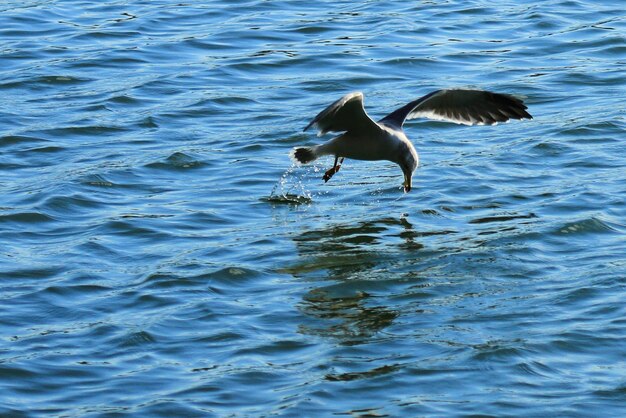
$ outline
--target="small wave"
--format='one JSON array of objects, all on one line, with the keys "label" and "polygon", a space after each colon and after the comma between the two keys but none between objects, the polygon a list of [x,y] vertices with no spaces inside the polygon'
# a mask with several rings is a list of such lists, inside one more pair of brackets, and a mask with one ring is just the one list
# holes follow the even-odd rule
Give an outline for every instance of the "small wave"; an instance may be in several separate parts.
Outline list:
[{"label": "small wave", "polygon": [[124,347],[132,347],[141,346],[152,343],[156,342],[156,338],[151,334],[146,331],[137,331],[129,334],[123,337],[118,340],[119,346]]},{"label": "small wave", "polygon": [[36,212],[21,212],[19,213],[10,214],[4,215],[0,215],[0,224],[5,223],[29,223],[27,224],[52,222],[56,220],[47,214]]},{"label": "small wave", "polygon": [[224,283],[233,284],[240,284],[249,279],[259,276],[260,272],[259,271],[237,266],[228,266],[230,267],[225,267],[207,274],[202,275],[203,278],[224,284]]},{"label": "small wave", "polygon": [[115,126],[106,126],[101,125],[97,126],[72,126],[59,128],[55,128],[44,131],[44,133],[53,137],[80,136],[98,136],[115,135],[127,131],[127,127]]},{"label": "small wave", "polygon": [[35,153],[55,153],[65,151],[66,149],[65,147],[55,146],[43,146],[45,147],[40,147],[32,148],[24,151]]},{"label": "small wave", "polygon": [[27,144],[43,142],[47,142],[47,140],[40,138],[30,136],[12,135],[0,137],[0,148],[3,148],[18,144]]},{"label": "small wave", "polygon": [[596,395],[605,398],[615,399],[626,400],[626,384],[617,384],[615,387],[597,390],[595,392]]},{"label": "small wave", "polygon": [[57,76],[41,76],[31,81],[37,83],[53,85],[69,85],[80,84],[86,82],[92,81],[91,79],[62,75]]},{"label": "small wave", "polygon": [[104,203],[90,196],[79,193],[76,193],[68,196],[56,195],[52,196],[46,199],[42,207],[47,211],[58,214],[63,216],[67,216],[72,213],[82,212],[86,209],[92,209],[100,206]]},{"label": "small wave", "polygon": [[557,229],[556,233],[560,235],[580,234],[599,233],[610,233],[617,232],[617,230],[605,222],[595,217],[590,218],[565,224]]},{"label": "small wave", "polygon": [[140,224],[139,220],[131,219],[134,222],[118,220],[111,220],[102,225],[102,230],[110,234],[114,234],[120,236],[126,236],[138,238],[148,238],[154,240],[160,240],[158,239],[166,240],[170,238],[170,234],[164,231],[144,224]]},{"label": "small wave", "polygon": [[180,152],[175,152],[168,157],[162,161],[150,163],[145,166],[149,168],[164,169],[184,169],[201,167],[205,165],[205,163],[201,161],[197,160],[190,156],[184,153]]},{"label": "small wave", "polygon": [[111,182],[102,176],[97,174],[93,174],[95,175],[90,175],[86,176],[80,180],[81,183],[86,185],[100,187],[112,187],[116,185],[112,182]]},{"label": "small wave", "polygon": [[513,358],[521,356],[523,351],[520,346],[523,342],[519,341],[489,341],[485,343],[476,345],[473,347],[476,351],[473,356],[474,359],[481,361],[485,361],[499,359]]},{"label": "small wave", "polygon": [[268,197],[261,198],[261,201],[274,204],[308,204],[312,202],[312,198],[307,196],[302,196],[300,195],[287,193],[283,195],[272,195]]},{"label": "small wave", "polygon": [[536,214],[531,213],[527,215],[513,215],[493,216],[474,219],[469,221],[470,224],[478,224],[498,222],[505,222],[513,220],[522,219],[530,219],[537,218]]},{"label": "small wave", "polygon": [[333,381],[349,381],[365,379],[370,379],[375,377],[382,376],[387,374],[392,373],[401,369],[401,365],[386,365],[365,371],[359,372],[353,372],[334,374],[327,374],[325,377],[326,380]]},{"label": "small wave", "polygon": [[108,98],[108,102],[116,104],[131,105],[137,105],[141,104],[141,101],[129,95],[125,94],[120,94],[122,95],[118,95]]}]

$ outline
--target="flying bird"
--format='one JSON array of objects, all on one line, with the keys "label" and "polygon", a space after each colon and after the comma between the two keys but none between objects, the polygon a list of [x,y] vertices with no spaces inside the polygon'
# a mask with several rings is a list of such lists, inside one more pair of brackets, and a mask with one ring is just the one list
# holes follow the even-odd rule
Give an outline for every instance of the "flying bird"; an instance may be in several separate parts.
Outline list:
[{"label": "flying bird", "polygon": [[411,189],[412,176],[419,163],[419,157],[413,145],[403,131],[403,125],[406,119],[425,118],[467,125],[493,125],[513,119],[532,119],[523,101],[511,95],[479,90],[459,89],[445,89],[432,92],[394,111],[377,122],[371,119],[365,111],[362,92],[349,93],[330,105],[316,116],[304,129],[317,128],[320,136],[329,132],[342,132],[342,134],[320,145],[294,148],[290,154],[293,159],[302,164],[311,162],[322,156],[329,155],[335,156],[333,167],[326,171],[323,177],[325,183],[338,172],[345,158],[360,160],[387,160],[399,165],[404,175],[404,191],[408,193]]}]

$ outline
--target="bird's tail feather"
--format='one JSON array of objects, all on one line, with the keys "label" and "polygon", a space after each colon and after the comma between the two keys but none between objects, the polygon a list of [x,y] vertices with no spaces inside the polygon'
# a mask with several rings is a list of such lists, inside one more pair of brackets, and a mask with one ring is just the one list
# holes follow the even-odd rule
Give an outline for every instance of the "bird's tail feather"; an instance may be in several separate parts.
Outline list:
[{"label": "bird's tail feather", "polygon": [[317,147],[297,147],[299,148],[294,148],[290,154],[290,157],[295,161],[301,164],[306,164],[315,160],[320,156],[316,153]]}]

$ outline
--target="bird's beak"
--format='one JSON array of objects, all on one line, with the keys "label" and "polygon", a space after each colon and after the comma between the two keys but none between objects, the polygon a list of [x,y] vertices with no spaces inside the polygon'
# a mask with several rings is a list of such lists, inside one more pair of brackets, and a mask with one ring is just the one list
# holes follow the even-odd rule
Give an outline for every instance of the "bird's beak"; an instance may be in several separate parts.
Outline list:
[{"label": "bird's beak", "polygon": [[404,192],[407,193],[411,190],[412,173],[406,173],[405,171],[404,176]]}]

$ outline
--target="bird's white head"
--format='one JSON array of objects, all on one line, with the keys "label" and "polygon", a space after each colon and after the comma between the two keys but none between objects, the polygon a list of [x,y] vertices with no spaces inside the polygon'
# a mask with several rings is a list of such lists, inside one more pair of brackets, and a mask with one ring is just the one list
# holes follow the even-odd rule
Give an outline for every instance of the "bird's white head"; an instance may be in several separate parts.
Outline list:
[{"label": "bird's white head", "polygon": [[397,151],[395,162],[399,165],[403,172],[404,178],[404,189],[405,193],[411,190],[413,172],[415,171],[419,163],[419,156],[411,142],[408,139],[404,141],[401,141]]}]

